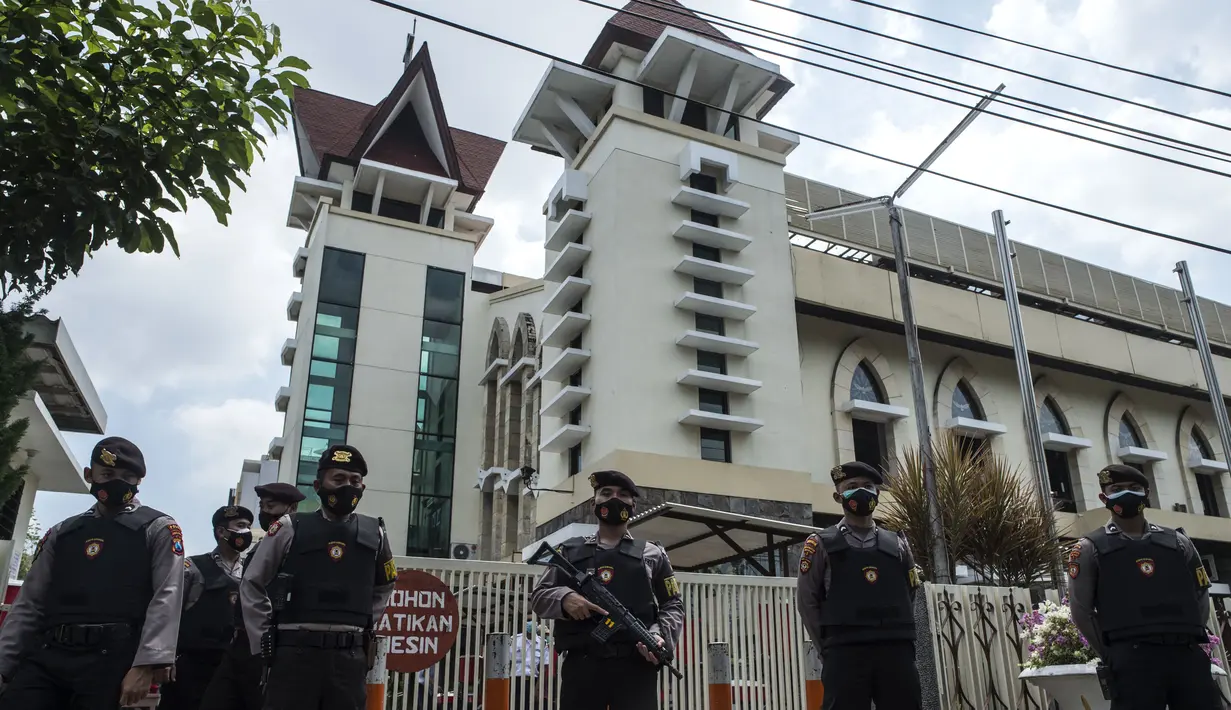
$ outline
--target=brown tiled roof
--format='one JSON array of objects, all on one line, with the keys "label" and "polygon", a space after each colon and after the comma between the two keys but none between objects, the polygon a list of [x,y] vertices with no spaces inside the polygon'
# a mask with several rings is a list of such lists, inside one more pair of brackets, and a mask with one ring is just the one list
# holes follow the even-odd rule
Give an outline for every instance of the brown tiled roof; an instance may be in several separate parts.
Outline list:
[{"label": "brown tiled roof", "polygon": [[[377,105],[371,105],[311,89],[300,89],[295,92],[293,106],[296,123],[302,128],[311,149],[319,162],[327,155],[356,158],[366,147],[359,144],[371,139],[389,113],[384,107],[393,105],[418,71],[428,73],[428,86],[438,106],[437,123],[445,123],[426,45],[425,44],[389,95]],[[447,154],[456,154],[459,189],[476,196],[483,192],[506,145],[504,141],[450,127],[445,140]],[[416,124],[393,135],[386,133],[373,149],[381,161],[434,174],[446,174],[434,156],[423,153],[424,140]],[[394,121],[401,122],[404,117],[413,120],[413,108],[411,112]]]},{"label": "brown tiled roof", "polygon": [[677,0],[632,0],[610,19],[589,51],[584,63],[589,66],[598,66],[611,44],[618,42],[644,51],[650,49],[668,25],[685,28],[699,35],[741,51],[748,52],[745,48],[705,20],[695,14]]}]

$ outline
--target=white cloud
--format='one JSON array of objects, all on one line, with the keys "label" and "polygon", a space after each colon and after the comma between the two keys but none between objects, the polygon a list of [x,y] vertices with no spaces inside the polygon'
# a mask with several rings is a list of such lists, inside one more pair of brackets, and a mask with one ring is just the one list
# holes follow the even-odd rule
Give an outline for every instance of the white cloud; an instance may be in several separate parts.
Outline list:
[{"label": "white cloud", "polygon": [[259,458],[273,434],[281,430],[282,415],[275,412],[271,404],[271,399],[229,398],[217,404],[194,404],[178,407],[171,415],[172,425],[181,432],[188,443],[186,454],[193,463],[180,473],[182,482],[197,490],[224,494],[238,480],[239,462],[246,458]]}]

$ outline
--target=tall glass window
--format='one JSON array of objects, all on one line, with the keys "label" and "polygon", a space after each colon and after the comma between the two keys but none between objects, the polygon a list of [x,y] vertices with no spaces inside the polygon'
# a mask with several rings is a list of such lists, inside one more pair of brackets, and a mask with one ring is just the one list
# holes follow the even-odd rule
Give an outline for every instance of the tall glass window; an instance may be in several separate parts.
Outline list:
[{"label": "tall glass window", "polygon": [[326,247],[323,255],[316,316],[311,344],[311,354],[296,483],[308,498],[301,505],[301,509],[312,509],[318,504],[312,487],[320,457],[329,446],[346,442],[351,389],[365,258],[363,254]]},{"label": "tall glass window", "polygon": [[448,557],[451,528],[451,499],[453,487],[457,410],[459,386],[458,382],[465,276],[461,273],[429,267],[427,273],[415,428],[416,438],[411,474],[411,486],[406,555],[427,557]]}]

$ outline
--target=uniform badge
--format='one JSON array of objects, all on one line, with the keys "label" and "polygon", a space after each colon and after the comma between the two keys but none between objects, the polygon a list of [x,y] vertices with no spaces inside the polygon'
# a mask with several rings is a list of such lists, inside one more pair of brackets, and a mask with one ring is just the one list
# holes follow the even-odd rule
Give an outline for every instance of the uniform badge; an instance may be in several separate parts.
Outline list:
[{"label": "uniform badge", "polygon": [[237,507],[233,506],[228,506],[224,511],[223,515],[227,518],[233,518],[238,517],[239,513]]},{"label": "uniform badge", "polygon": [[100,450],[99,458],[103,464],[110,467],[114,466],[117,461],[117,458],[115,454],[104,448]]},{"label": "uniform badge", "polygon": [[845,477],[844,471],[840,465],[834,467],[830,470],[831,478],[835,484],[841,482]]},{"label": "uniform badge", "polygon": [[1200,589],[1205,589],[1211,586],[1211,583],[1208,574],[1203,565],[1196,567],[1195,573],[1198,585]]},{"label": "uniform badge", "polygon": [[589,477],[588,481],[592,488],[597,488],[597,479],[596,474],[592,473]]},{"label": "uniform badge", "polygon": [[1147,558],[1137,559],[1137,565],[1142,574],[1147,577],[1153,576],[1155,569],[1155,565],[1154,560]]},{"label": "uniform badge", "polygon": [[812,561],[817,549],[817,540],[815,536],[809,536],[805,542],[800,561],[800,574],[806,574],[810,569],[812,565]]},{"label": "uniform badge", "polygon": [[333,454],[332,461],[338,463],[352,463],[352,452],[344,450],[336,450]]},{"label": "uniform badge", "polygon": [[610,510],[606,507],[599,507],[599,517],[603,519],[607,519]]},{"label": "uniform badge", "polygon": [[186,559],[184,561],[184,567],[185,571],[188,571],[192,569],[192,565],[190,561]]},{"label": "uniform badge", "polygon": [[345,543],[337,541],[328,543],[327,548],[327,553],[330,559],[335,562],[339,561],[343,558],[344,554]]},{"label": "uniform badge", "polygon": [[49,529],[42,537],[37,544],[33,556],[32,560],[37,560],[42,551],[48,537],[50,533]]},{"label": "uniform badge", "polygon": [[84,551],[87,558],[94,559],[101,553],[104,543],[103,539],[94,538],[86,541]]},{"label": "uniform badge", "polygon": [[281,527],[281,523],[277,521],[271,523],[265,534],[271,537],[276,534]]},{"label": "uniform badge", "polygon": [[1111,473],[1106,470],[1101,470],[1098,475],[1098,478],[1100,485],[1105,486],[1111,483],[1112,481]]},{"label": "uniform badge", "polygon": [[1078,561],[1080,557],[1081,553],[1081,548],[1080,544],[1073,546],[1070,550],[1068,556],[1069,562],[1074,563]]},{"label": "uniform badge", "polygon": [[166,527],[171,536],[172,550],[175,555],[180,556],[184,556],[184,545],[183,541],[182,530],[178,524],[171,523]]},{"label": "uniform badge", "polygon": [[1080,568],[1079,564],[1076,562],[1070,562],[1068,565],[1068,573],[1071,579],[1075,579],[1079,576]]},{"label": "uniform badge", "polygon": [[674,575],[669,577],[664,580],[663,584],[668,597],[672,598],[680,596],[680,590],[679,583]]},{"label": "uniform badge", "polygon": [[620,518],[622,522],[629,520],[629,513],[627,509],[622,509],[620,513]]},{"label": "uniform badge", "polygon": [[922,583],[921,569],[917,566],[913,566],[908,572],[908,584],[911,589],[917,589]]},{"label": "uniform badge", "polygon": [[870,566],[863,568],[863,575],[865,580],[870,584],[875,584],[879,578],[878,568]]},{"label": "uniform badge", "polygon": [[609,584],[614,577],[614,569],[609,566],[605,566],[598,569],[597,574],[598,579],[605,585]]},{"label": "uniform badge", "polygon": [[387,582],[395,582],[398,576],[398,572],[395,560],[391,558],[384,564],[385,577]]}]

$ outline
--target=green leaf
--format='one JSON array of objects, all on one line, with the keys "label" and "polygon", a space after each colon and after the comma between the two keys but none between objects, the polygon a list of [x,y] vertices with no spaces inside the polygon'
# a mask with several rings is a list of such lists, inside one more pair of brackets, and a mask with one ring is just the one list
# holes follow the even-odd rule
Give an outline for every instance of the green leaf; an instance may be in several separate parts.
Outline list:
[{"label": "green leaf", "polygon": [[278,68],[284,68],[297,69],[301,71],[308,71],[312,68],[307,62],[299,58],[292,56],[287,56],[278,64]]},{"label": "green leaf", "polygon": [[231,210],[227,202],[220,197],[210,187],[202,191],[201,196],[213,211],[218,222],[224,226],[228,226],[228,216]]}]

